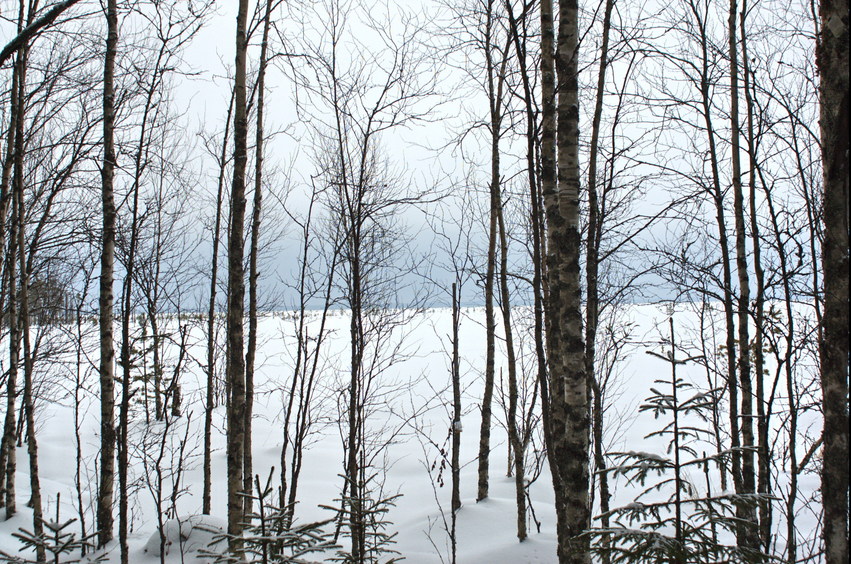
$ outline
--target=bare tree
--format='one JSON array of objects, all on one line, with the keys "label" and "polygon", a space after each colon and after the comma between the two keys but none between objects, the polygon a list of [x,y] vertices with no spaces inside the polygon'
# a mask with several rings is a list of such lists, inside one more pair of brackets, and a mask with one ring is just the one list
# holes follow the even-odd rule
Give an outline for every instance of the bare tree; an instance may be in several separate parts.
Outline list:
[{"label": "bare tree", "polygon": [[751,67],[748,57],[748,34],[746,23],[748,8],[747,0],[743,0],[740,15],[743,84],[747,116],[746,137],[748,156],[749,196],[749,208],[754,271],[756,282],[756,291],[754,303],[754,314],[755,329],[753,349],[753,373],[755,381],[755,393],[757,433],[757,482],[756,491],[761,497],[759,504],[759,534],[761,549],[765,554],[770,553],[772,512],[772,505],[770,500],[771,480],[769,434],[769,425],[766,409],[764,332],[765,318],[765,273],[762,261],[757,195],[758,145],[756,135],[754,94],[752,90],[753,77]]},{"label": "bare tree", "polygon": [[234,92],[234,168],[232,181],[230,223],[228,246],[227,371],[228,394],[227,417],[228,520],[229,549],[236,557],[241,554],[240,536],[244,520],[243,479],[245,440],[245,362],[243,342],[243,324],[245,287],[243,257],[244,253],[245,175],[247,155],[246,68],[247,44],[246,27],[248,0],[240,0],[237,17]]},{"label": "bare tree", "polygon": [[[578,49],[579,45],[578,6],[576,0],[560,0],[558,38],[554,60],[558,77],[556,118],[557,184],[552,182],[553,170],[548,171],[542,186],[547,222],[547,272],[549,293],[547,297],[547,343],[550,383],[551,466],[555,488],[562,493],[556,497],[558,524],[558,554],[560,563],[590,563],[587,538],[580,536],[589,523],[589,414],[580,290],[579,155]],[[553,127],[552,106],[547,107],[549,62],[544,67],[544,129]],[[542,36],[549,33],[543,29],[551,24],[550,11],[542,9]],[[555,166],[546,148],[544,152],[543,168]]]},{"label": "bare tree", "polygon": [[[15,429],[16,393],[19,358],[19,329],[17,315],[17,304],[16,255],[18,247],[17,228],[19,222],[13,217],[10,228],[8,253],[4,261],[5,276],[2,281],[8,293],[9,349],[9,367],[6,386],[7,402],[2,443],[0,447],[0,468],[4,469],[2,475],[6,520],[16,513],[15,486],[16,458],[15,443]],[[19,52],[13,71],[11,99],[12,113],[9,126],[7,156],[4,163],[2,180],[3,190],[0,217],[3,221],[1,228],[5,234],[7,211],[15,198],[10,190],[12,170],[19,158],[24,158],[19,153],[18,148],[23,146],[23,139],[19,139],[18,133],[23,130],[24,102],[20,96],[20,84],[23,80],[26,47]],[[18,30],[22,30],[25,19],[23,8],[18,13]]]},{"label": "bare tree", "polygon": [[[585,348],[585,366],[590,390],[593,394],[592,405],[592,432],[594,447],[594,461],[595,475],[599,477],[600,507],[602,526],[607,527],[609,523],[609,497],[608,475],[605,471],[606,463],[602,450],[603,434],[603,395],[604,391],[596,372],[597,352],[596,348],[600,309],[599,288],[598,282],[600,262],[600,244],[603,231],[597,187],[597,172],[602,112],[605,93],[606,75],[609,63],[609,48],[613,0],[606,0],[602,25],[602,35],[596,89],[595,103],[591,127],[587,189],[588,201],[588,221],[585,246],[586,258],[585,274],[586,278]],[[603,561],[607,564],[608,556],[604,554]],[[609,540],[604,537],[604,546]]]},{"label": "bare tree", "polygon": [[[259,66],[257,82],[257,106],[256,117],[254,189],[251,225],[249,260],[249,307],[248,316],[249,324],[245,365],[246,402],[245,407],[245,446],[243,479],[245,492],[252,492],[252,423],[254,395],[254,368],[257,343],[257,328],[258,260],[262,198],[264,130],[264,116],[265,82],[268,54],[268,41],[273,0],[267,0],[262,19],[262,33]],[[253,500],[250,496],[245,496],[245,513],[250,514]]]},{"label": "bare tree", "polygon": [[118,12],[116,0],[107,0],[106,10],[107,32],[104,71],[103,104],[103,134],[102,201],[103,224],[99,304],[100,348],[100,361],[99,368],[101,387],[101,453],[97,516],[98,544],[102,547],[113,539],[113,518],[112,509],[115,467],[114,366],[113,315],[113,288],[116,210],[113,191],[114,171],[116,162],[114,140],[115,105],[114,74],[115,61],[118,43]]},{"label": "bare tree", "polygon": [[488,101],[488,115],[491,153],[490,158],[488,252],[485,285],[486,348],[485,384],[481,410],[482,414],[478,463],[478,501],[487,498],[489,487],[489,469],[491,414],[495,375],[495,361],[496,353],[495,340],[496,324],[494,308],[497,261],[497,243],[499,239],[498,218],[501,211],[500,142],[503,133],[504,97],[507,64],[509,59],[510,35],[504,39],[504,45],[499,44],[499,18],[495,10],[498,6],[496,2],[490,1],[484,6],[483,21],[482,47],[485,61],[486,86]]},{"label": "bare tree", "polygon": [[506,424],[508,432],[510,448],[510,473],[514,474],[515,488],[517,537],[522,543],[527,537],[526,523],[527,517],[526,494],[526,481],[524,461],[527,441],[518,425],[518,409],[522,420],[523,411],[522,406],[518,406],[519,401],[518,364],[514,341],[514,332],[512,326],[511,301],[508,280],[508,257],[509,251],[504,207],[500,194],[495,201],[499,241],[499,293],[505,343],[508,378],[508,407],[506,415]]},{"label": "bare tree", "polygon": [[[741,388],[741,430],[742,434],[741,493],[752,494],[756,492],[756,477],[753,422],[753,390],[751,372],[749,325],[750,287],[746,242],[747,238],[745,222],[744,199],[741,168],[739,108],[739,69],[737,31],[738,21],[737,0],[730,0],[728,19],[728,40],[730,67],[731,160],[735,229],[736,265],[739,285],[738,308],[738,384]],[[758,534],[757,519],[756,506],[751,503],[742,503],[739,507],[739,516],[744,524],[739,534],[739,547],[745,549],[755,550],[759,547]]]},{"label": "bare tree", "polygon": [[18,34],[0,51],[0,65],[2,65],[10,56],[23,47],[40,33],[45,28],[51,26],[60,15],[75,4],[80,0],[65,0],[55,4],[46,12],[36,19],[30,21],[26,27],[18,30]]},{"label": "bare tree", "polygon": [[[296,341],[293,375],[285,396],[283,428],[283,443],[281,449],[281,473],[280,506],[287,508],[287,521],[293,523],[300,477],[309,440],[322,411],[322,398],[319,394],[319,385],[325,361],[323,356],[330,333],[327,323],[331,309],[337,302],[334,292],[336,286],[342,239],[341,230],[322,233],[321,224],[323,219],[320,209],[323,193],[311,178],[311,190],[307,209],[302,216],[285,209],[291,223],[298,227],[302,238],[297,277],[294,284],[297,300],[293,322]],[[322,305],[317,328],[311,328],[309,305],[317,301]]]},{"label": "bare tree", "polygon": [[[398,30],[377,16],[368,16],[356,23],[348,21],[348,14],[361,5],[331,1],[311,17],[320,22],[321,44],[303,46],[311,61],[309,80],[299,79],[314,95],[311,117],[317,140],[317,162],[328,210],[332,241],[339,233],[340,257],[337,263],[336,290],[349,310],[347,377],[339,402],[344,458],[344,482],[338,527],[346,526],[346,535],[351,541],[349,556],[352,562],[367,562],[385,549],[378,509],[393,501],[381,494],[381,470],[376,465],[376,459],[386,452],[386,438],[370,422],[387,398],[378,401],[378,394],[390,393],[380,377],[405,354],[396,335],[421,304],[418,295],[405,299],[407,310],[401,309],[399,293],[410,283],[405,279],[412,269],[406,246],[408,240],[399,218],[406,208],[423,198],[395,168],[382,149],[381,140],[392,131],[421,119],[428,110],[419,103],[431,93],[432,82],[428,58],[415,50],[418,22],[405,16]],[[390,62],[379,66],[375,49],[360,43],[352,59],[341,58],[346,41],[357,41],[353,27],[359,24],[382,39],[382,59]]]},{"label": "bare tree", "polygon": [[232,94],[231,96],[225,121],[225,128],[221,143],[221,149],[218,159],[218,176],[212,236],[211,267],[209,297],[207,316],[206,371],[207,380],[206,385],[203,468],[204,479],[202,498],[202,514],[209,514],[211,509],[212,480],[211,475],[212,441],[212,417],[215,404],[215,375],[216,359],[215,354],[217,335],[215,319],[216,315],[216,300],[218,281],[218,270],[219,246],[221,235],[222,208],[226,169],[228,161],[227,154],[228,141],[230,130],[234,99]]},{"label": "bare tree", "polygon": [[[22,339],[24,376],[23,405],[25,411],[27,444],[29,463],[31,498],[28,504],[33,510],[33,536],[40,537],[44,532],[43,514],[39,476],[38,455],[34,409],[33,374],[34,353],[31,345],[29,303],[29,286],[30,280],[27,266],[26,223],[24,165],[24,102],[26,95],[26,62],[29,48],[25,45],[19,53],[18,63],[20,67],[18,99],[21,104],[16,121],[14,176],[14,183],[13,221],[17,221],[17,245],[20,275],[20,292],[10,300],[20,302],[19,319],[9,321],[17,325]],[[36,562],[46,562],[46,557],[44,545],[36,545]],[[31,4],[29,18],[31,22],[35,14]],[[12,343],[10,349],[17,348],[19,343]]]}]

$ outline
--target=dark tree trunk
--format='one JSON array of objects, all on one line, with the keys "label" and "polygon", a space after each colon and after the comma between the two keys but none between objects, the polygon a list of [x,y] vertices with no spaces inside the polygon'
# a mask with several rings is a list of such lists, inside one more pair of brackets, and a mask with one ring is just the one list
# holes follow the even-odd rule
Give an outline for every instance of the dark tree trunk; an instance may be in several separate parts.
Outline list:
[{"label": "dark tree trunk", "polygon": [[212,415],[215,404],[214,394],[215,382],[215,369],[216,361],[215,356],[216,334],[215,322],[218,267],[218,251],[220,239],[223,192],[227,160],[227,145],[229,134],[234,100],[232,94],[227,113],[225,128],[219,160],[219,172],[217,189],[215,219],[212,246],[212,257],[207,326],[207,371],[205,416],[204,431],[204,447],[203,470],[204,477],[202,507],[202,514],[210,514],[211,508],[211,453]]},{"label": "dark tree trunk", "polygon": [[7,312],[9,324],[9,366],[7,378],[7,407],[4,430],[3,443],[5,454],[5,495],[6,519],[11,518],[16,512],[16,487],[15,483],[16,463],[16,411],[17,383],[20,349],[20,335],[17,309],[18,296],[16,274],[16,255],[18,251],[17,224],[17,206],[13,206],[7,269],[8,279],[9,300]]},{"label": "dark tree trunk", "polygon": [[113,539],[113,518],[112,509],[115,468],[115,423],[113,314],[114,295],[113,290],[116,211],[113,190],[115,162],[114,133],[115,108],[114,83],[114,70],[118,39],[117,0],[107,0],[107,33],[104,72],[103,113],[103,141],[104,153],[102,171],[102,202],[103,224],[99,308],[100,349],[101,433],[100,478],[97,503],[98,545],[102,547]]},{"label": "dark tree trunk", "polygon": [[[266,0],[258,75],[257,90],[258,96],[255,145],[255,170],[249,264],[249,311],[248,315],[249,329],[247,343],[245,380],[246,384],[244,473],[243,478],[245,491],[252,491],[252,422],[254,395],[254,371],[257,337],[257,300],[259,275],[258,270],[258,256],[262,203],[262,187],[264,128],[263,130],[265,81],[268,41],[271,16],[272,0]],[[251,513],[252,497],[245,497],[245,514]]]},{"label": "dark tree trunk", "polygon": [[[542,117],[541,132],[541,195],[543,200],[545,216],[548,220],[548,203],[556,202],[556,134],[555,47],[552,0],[541,0],[541,82],[542,90],[541,113]],[[550,466],[555,499],[555,505],[558,523],[563,523],[565,519],[565,488],[560,466],[556,462],[555,450],[556,428],[552,420],[553,406],[552,371],[549,358],[547,358],[548,380],[546,387],[550,398],[549,405],[543,418],[548,460]],[[549,334],[553,316],[549,305],[550,297],[548,264],[551,250],[547,248],[545,260],[542,261],[542,276],[544,324],[547,332],[546,346],[547,356],[551,351]],[[550,242],[549,229],[546,225],[546,243]]]},{"label": "dark tree trunk", "polygon": [[488,2],[487,6],[485,38],[486,49],[487,94],[489,99],[491,156],[491,178],[489,188],[490,195],[487,262],[485,284],[486,349],[485,372],[485,384],[481,408],[481,422],[478,461],[478,479],[477,502],[487,498],[489,490],[489,463],[493,392],[495,379],[495,333],[496,325],[494,309],[494,291],[496,270],[497,214],[497,200],[496,193],[500,188],[500,162],[499,143],[501,123],[501,96],[502,74],[495,76],[496,72],[490,50],[493,40],[493,2]]},{"label": "dark tree trunk", "polygon": [[796,504],[798,492],[799,459],[797,453],[797,440],[799,405],[799,399],[796,389],[793,361],[796,328],[793,307],[794,291],[791,284],[793,275],[790,269],[788,253],[784,246],[784,233],[779,215],[774,205],[770,188],[766,190],[766,196],[778,257],[780,276],[779,285],[781,286],[786,317],[785,338],[785,348],[782,359],[778,356],[778,372],[782,369],[786,375],[785,383],[787,387],[789,439],[787,456],[789,467],[789,481],[788,496],[785,500],[786,520],[786,561],[790,564],[797,562],[797,549]]},{"label": "dark tree trunk", "polygon": [[[26,263],[26,212],[24,200],[24,178],[23,110],[18,115],[17,124],[15,170],[15,205],[17,209],[16,216],[18,223],[17,233],[19,254],[20,286],[19,296],[20,316],[18,324],[23,344],[23,358],[24,380],[23,401],[26,423],[27,446],[29,463],[31,498],[28,505],[33,509],[33,535],[39,539],[44,533],[41,492],[40,486],[33,391],[33,353],[30,341],[29,327],[30,323],[29,306],[29,275]],[[47,562],[44,545],[37,545],[36,550],[36,562]],[[20,101],[25,98],[25,68],[21,75],[18,97]],[[24,47],[22,57],[26,61],[28,49]]]},{"label": "dark tree trunk", "polygon": [[[736,27],[738,21],[737,0],[730,0],[728,19],[728,40],[731,89],[730,93],[731,149],[732,178],[735,230],[736,264],[739,285],[738,308],[738,354],[739,384],[741,388],[741,473],[742,494],[752,494],[756,492],[756,478],[753,421],[753,395],[751,375],[749,320],[750,296],[743,189],[741,179],[739,106],[738,51]],[[738,535],[739,547],[757,551],[759,546],[756,505],[750,503],[737,505],[737,516],[743,524]]]},{"label": "dark tree trunk", "polygon": [[824,417],[824,445],[822,479],[822,497],[824,509],[824,534],[826,563],[831,564],[848,563],[849,422],[848,417],[849,332],[849,107],[849,0],[823,0],[820,5],[821,29],[817,51],[817,61],[820,79],[820,119],[824,180],[824,215],[825,235],[823,245],[824,292],[823,337],[820,350]]},{"label": "dark tree trunk", "polygon": [[[596,340],[600,307],[598,277],[600,259],[599,250],[602,232],[602,222],[597,187],[597,174],[600,128],[605,90],[611,20],[614,0],[606,0],[604,11],[600,60],[597,78],[595,105],[592,123],[587,192],[588,196],[588,221],[586,241],[586,285],[585,366],[588,382],[588,391],[592,396],[589,405],[592,415],[592,430],[595,474],[599,480],[601,526],[604,530],[609,527],[609,488],[603,444],[604,418],[604,391],[596,372]],[[604,548],[609,547],[609,536],[604,536],[602,540]],[[605,552],[602,558],[604,564],[608,564],[610,557]]]},{"label": "dark tree trunk", "polygon": [[350,515],[349,524],[351,535],[353,562],[360,564],[364,561],[365,543],[365,529],[363,509],[363,482],[361,478],[360,457],[363,428],[361,419],[362,407],[360,399],[361,393],[361,382],[363,339],[362,325],[360,251],[360,230],[356,225],[359,218],[350,218],[353,224],[349,242],[350,249],[351,287],[350,303],[351,307],[350,336],[351,357],[350,362],[351,373],[350,378],[348,416],[348,427],[346,477],[349,490],[349,499]]},{"label": "dark tree trunk", "polygon": [[138,235],[139,193],[145,168],[147,164],[146,160],[150,115],[161,72],[161,64],[165,49],[165,42],[160,48],[153,71],[150,85],[146,91],[138,142],[134,158],[130,236],[122,294],[123,301],[121,322],[122,338],[120,353],[120,364],[122,368],[121,410],[119,416],[118,452],[119,500],[119,540],[122,564],[128,564],[128,551],[127,538],[129,525],[127,472],[129,467],[128,444],[129,417],[132,379],[130,354],[131,350],[130,326],[133,313],[132,295]]},{"label": "dark tree trunk", "polygon": [[513,340],[513,332],[511,324],[511,309],[508,282],[508,246],[501,194],[497,194],[497,213],[500,251],[499,278],[502,315],[507,359],[509,404],[507,418],[510,451],[509,464],[509,470],[513,467],[515,484],[516,513],[517,538],[522,542],[527,538],[526,519],[527,514],[526,499],[524,459],[525,445],[518,428],[517,421],[519,394],[517,376],[517,364]]},{"label": "dark tree trunk", "polygon": [[749,185],[751,234],[756,291],[754,302],[755,329],[753,351],[753,371],[756,387],[755,391],[757,431],[757,493],[764,497],[759,501],[759,541],[762,552],[769,554],[771,547],[772,523],[772,504],[768,497],[771,491],[771,448],[769,442],[770,421],[766,405],[764,347],[765,301],[765,276],[761,256],[760,230],[756,199],[757,151],[757,144],[754,121],[754,103],[751,91],[751,81],[750,62],[748,58],[746,24],[747,0],[743,0],[740,15],[743,73],[743,83],[745,95],[747,115],[747,134],[749,165]]},{"label": "dark tree trunk", "polygon": [[456,512],[461,508],[460,489],[460,443],[462,427],[461,420],[462,410],[461,403],[459,338],[460,318],[460,287],[457,282],[452,284],[452,353],[451,372],[453,396],[453,408],[451,458],[451,484],[452,488],[451,501],[452,512],[450,537],[451,545],[451,560],[453,564],[456,560],[457,540],[456,531],[457,517]]},{"label": "dark tree trunk", "polygon": [[[311,403],[320,366],[320,352],[327,333],[326,325],[333,300],[332,296],[339,257],[339,240],[332,240],[332,254],[327,269],[328,275],[325,281],[322,312],[318,330],[314,339],[310,338],[305,327],[309,295],[308,280],[310,265],[310,241],[314,227],[313,219],[314,207],[318,193],[314,188],[306,219],[303,225],[303,245],[298,288],[299,296],[299,314],[297,359],[287,403],[283,425],[284,429],[281,456],[281,492],[280,499],[281,507],[287,507],[286,523],[293,522],[306,439],[308,438],[312,422],[310,413]],[[289,433],[296,392],[298,386],[298,403],[295,414],[294,433]],[[287,454],[290,443],[292,450],[289,467],[289,479],[287,479]],[[308,349],[311,341],[315,343],[313,350]]]},{"label": "dark tree trunk", "polygon": [[[495,319],[493,302],[495,270],[494,266],[495,258],[495,246],[496,238],[495,213],[491,211],[491,218],[489,222],[489,237],[485,289],[486,345],[485,382],[481,408],[481,420],[478,463],[478,479],[477,502],[487,498],[489,489],[489,463],[492,408],[495,373]],[[495,166],[498,172],[498,155]]]},{"label": "dark tree trunk", "polygon": [[[735,315],[733,300],[731,259],[727,232],[724,195],[721,185],[719,159],[716,144],[716,135],[712,120],[712,102],[710,96],[711,79],[710,74],[710,48],[706,30],[706,23],[693,6],[692,14],[700,30],[699,39],[701,43],[700,76],[701,112],[703,116],[709,149],[709,156],[712,179],[711,186],[707,188],[716,211],[716,220],[718,231],[718,239],[721,255],[723,304],[725,324],[726,368],[726,386],[729,393],[729,409],[732,469],[732,476],[736,493],[742,493],[741,444],[739,414],[738,382],[736,374],[736,344]],[[738,541],[742,544],[745,526],[739,521],[736,532]]]},{"label": "dark tree trunk", "polygon": [[[148,317],[151,324],[152,358],[153,382],[155,405],[155,420],[160,421],[164,418],[163,407],[163,381],[162,383],[163,370],[160,357],[160,350],[161,336],[159,331],[158,312],[157,306],[158,300],[158,291],[155,283],[151,293],[148,297]],[[158,280],[158,272],[154,277]]]},{"label": "dark tree trunk", "polygon": [[[16,513],[15,486],[16,458],[15,446],[17,375],[18,368],[19,342],[16,318],[16,259],[17,239],[16,235],[17,223],[14,217],[10,227],[8,254],[4,257],[3,284],[5,292],[0,293],[0,306],[2,306],[6,291],[8,291],[8,310],[4,307],[0,307],[0,312],[7,312],[9,324],[9,358],[10,362],[6,385],[6,409],[2,441],[0,445],[0,491],[2,495],[0,503],[6,507],[6,520]],[[23,70],[21,54],[13,67],[12,84],[10,99],[10,121],[7,140],[7,151],[2,173],[2,191],[0,203],[0,249],[5,249],[5,233],[7,213],[14,198],[11,188],[12,171],[15,160],[15,152],[18,116],[23,113],[18,95],[20,75]],[[21,10],[18,21],[18,30],[23,29],[24,14]]]},{"label": "dark tree trunk", "polygon": [[243,258],[244,254],[244,224],[246,203],[245,194],[245,174],[247,155],[246,74],[247,39],[246,34],[247,0],[240,0],[237,19],[234,96],[234,167],[231,196],[231,220],[228,245],[227,378],[228,387],[227,426],[228,522],[229,548],[233,555],[239,557],[242,552],[242,542],[237,538],[241,535],[244,518],[243,481],[243,459],[245,447],[245,364],[243,335],[245,290]]},{"label": "dark tree trunk", "polygon": [[[526,140],[527,144],[526,155],[530,202],[530,220],[532,245],[534,328],[535,349],[537,364],[537,384],[540,391],[542,419],[544,431],[544,439],[548,455],[551,451],[549,427],[549,400],[546,357],[544,337],[544,305],[543,276],[544,268],[543,259],[545,243],[543,229],[543,215],[537,168],[540,160],[536,154],[536,146],[538,141],[535,100],[526,63],[527,46],[525,34],[522,41],[518,22],[514,15],[510,0],[506,0],[506,8],[517,55],[523,87],[523,92],[526,117]],[[528,13],[528,4],[525,4],[523,14],[524,19]]]}]

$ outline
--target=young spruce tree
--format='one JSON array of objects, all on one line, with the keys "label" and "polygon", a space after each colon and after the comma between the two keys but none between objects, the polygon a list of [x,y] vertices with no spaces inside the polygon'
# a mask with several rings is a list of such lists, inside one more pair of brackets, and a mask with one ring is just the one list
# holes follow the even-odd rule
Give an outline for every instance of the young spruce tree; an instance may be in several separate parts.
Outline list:
[{"label": "young spruce tree", "polygon": [[[639,487],[639,493],[631,503],[608,511],[610,526],[591,529],[589,534],[595,539],[609,538],[609,543],[594,543],[592,551],[614,563],[659,563],[682,564],[721,562],[764,562],[764,556],[756,550],[743,547],[725,545],[720,536],[726,530],[732,539],[737,525],[736,513],[742,505],[754,508],[759,497],[725,493],[713,494],[709,467],[728,463],[730,451],[707,455],[700,448],[702,443],[710,444],[711,411],[714,403],[720,400],[721,389],[697,390],[676,373],[678,367],[701,357],[677,358],[673,318],[669,321],[670,333],[670,350],[663,354],[652,351],[646,352],[672,365],[669,379],[656,379],[650,395],[638,411],[651,411],[656,419],[665,418],[664,426],[644,436],[648,439],[662,439],[667,440],[665,454],[635,451],[610,453],[612,463],[606,472],[626,478],[627,485]],[[706,483],[698,484],[698,477],[703,477]]]}]

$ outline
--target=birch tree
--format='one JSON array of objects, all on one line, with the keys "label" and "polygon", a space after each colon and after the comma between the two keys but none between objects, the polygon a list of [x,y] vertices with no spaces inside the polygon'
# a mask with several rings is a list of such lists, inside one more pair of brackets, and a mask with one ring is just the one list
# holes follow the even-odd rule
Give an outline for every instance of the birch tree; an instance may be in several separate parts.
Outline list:
[{"label": "birch tree", "polygon": [[[554,57],[550,59],[552,11],[548,1],[544,0],[542,7],[543,122],[544,132],[542,187],[547,223],[547,277],[549,293],[547,300],[546,321],[550,387],[550,447],[553,451],[550,460],[556,494],[556,505],[558,524],[558,557],[561,564],[590,563],[587,538],[581,536],[589,523],[589,413],[581,305],[579,199],[580,176],[579,159],[579,123],[578,50],[579,46],[578,5],[577,0],[560,0],[557,42]],[[555,120],[556,167],[550,142]],[[553,60],[558,80],[553,82],[551,60]],[[557,93],[556,108],[548,100]]]}]

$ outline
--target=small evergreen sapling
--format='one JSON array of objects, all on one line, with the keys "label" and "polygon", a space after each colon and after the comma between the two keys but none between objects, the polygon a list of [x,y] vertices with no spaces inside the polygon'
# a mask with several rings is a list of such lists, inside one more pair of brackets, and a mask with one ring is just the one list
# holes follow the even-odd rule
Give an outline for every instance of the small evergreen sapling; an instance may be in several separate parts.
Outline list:
[{"label": "small evergreen sapling", "polygon": [[[350,522],[356,514],[362,521],[358,523],[363,533],[363,544],[359,548],[360,557],[353,556],[354,550],[341,550],[328,561],[349,564],[362,564],[366,563],[383,564],[395,564],[403,559],[397,551],[390,547],[395,544],[396,533],[388,533],[387,529],[393,523],[385,517],[401,494],[384,497],[381,485],[377,488],[373,485],[377,480],[378,474],[373,474],[364,480],[361,490],[365,497],[361,499],[354,499],[348,496],[339,501],[342,507],[320,506],[326,509],[338,512],[338,517],[344,522]],[[351,529],[343,527],[340,532],[352,542]],[[351,507],[358,507],[355,512]]]},{"label": "small evergreen sapling", "polygon": [[[765,562],[765,557],[760,553],[724,544],[719,538],[719,532],[726,531],[732,534],[736,527],[736,505],[742,503],[757,503],[757,499],[723,493],[719,495],[712,494],[709,473],[710,465],[724,465],[731,452],[727,451],[708,456],[704,453],[698,454],[698,447],[711,440],[711,432],[696,423],[710,424],[712,407],[719,401],[722,390],[694,391],[692,385],[677,376],[677,367],[701,357],[677,358],[673,319],[670,318],[670,351],[665,354],[646,351],[671,365],[671,378],[654,380],[660,386],[651,388],[651,394],[638,410],[652,412],[656,419],[667,418],[662,428],[647,434],[645,438],[660,438],[668,441],[665,455],[636,451],[609,453],[614,463],[605,471],[617,476],[623,476],[629,485],[639,486],[640,492],[632,503],[610,510],[607,515],[613,524],[607,528],[593,528],[588,531],[593,539],[608,539],[608,542],[592,543],[592,551],[614,563],[639,562],[681,564],[731,562]],[[704,473],[707,491],[701,493],[696,483],[692,481],[689,471]]]},{"label": "small evergreen sapling", "polygon": [[265,485],[261,485],[259,476],[255,476],[254,484],[256,493],[252,496],[252,506],[258,510],[247,515],[241,538],[243,553],[237,557],[226,550],[217,550],[216,546],[229,538],[227,534],[216,535],[213,545],[209,549],[201,551],[201,555],[210,559],[217,564],[231,563],[250,564],[303,564],[314,561],[305,557],[312,554],[322,554],[337,548],[328,532],[322,529],[332,520],[302,524],[294,524],[290,522],[291,512],[288,507],[279,507],[271,502],[275,498],[271,484],[274,469],[273,467]]},{"label": "small evergreen sapling", "polygon": [[[69,556],[73,553],[78,552],[82,554],[93,549],[94,545],[90,542],[96,533],[84,538],[77,538],[76,532],[70,532],[69,527],[77,521],[74,517],[63,522],[60,518],[60,494],[57,492],[55,520],[43,520],[43,534],[38,536],[31,532],[22,528],[16,533],[11,534],[22,543],[21,552],[30,550],[33,554],[40,546],[48,556],[48,562],[68,564],[83,562],[92,563],[101,561],[105,555],[87,558],[83,557],[76,558]],[[28,559],[21,556],[12,555],[0,550],[0,563],[28,564],[37,562],[37,560]]]}]

